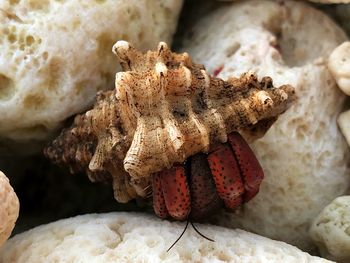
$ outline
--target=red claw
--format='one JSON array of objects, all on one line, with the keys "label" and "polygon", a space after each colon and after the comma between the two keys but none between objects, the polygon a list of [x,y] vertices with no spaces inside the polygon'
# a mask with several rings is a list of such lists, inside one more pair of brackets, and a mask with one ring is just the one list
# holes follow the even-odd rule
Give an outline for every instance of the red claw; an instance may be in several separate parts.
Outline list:
[{"label": "red claw", "polygon": [[243,198],[244,196],[244,202],[247,202],[253,198],[259,191],[259,187],[264,177],[263,170],[256,157],[254,153],[251,149],[247,143],[239,133],[235,132],[228,135],[228,140],[233,150],[238,161],[244,183],[245,192]]},{"label": "red claw", "polygon": [[[166,215],[163,211],[164,203],[166,207],[167,213],[168,215],[177,220],[186,220],[190,212],[191,207],[189,187],[187,183],[185,168],[177,165],[169,169],[165,170],[161,172],[155,177],[153,177],[153,185],[161,185],[161,192],[157,190],[157,193],[153,193],[154,206],[154,210],[157,210],[156,214]],[[162,195],[162,197],[155,197],[155,195]]]},{"label": "red claw", "polygon": [[157,216],[163,219],[167,217],[169,214],[166,206],[162,189],[161,178],[162,180],[162,174],[160,173],[154,173],[152,179],[153,199],[153,209]]},{"label": "red claw", "polygon": [[208,163],[206,154],[197,154],[192,156],[190,160],[190,173],[189,182],[191,197],[191,211],[190,218],[199,221],[207,216],[208,214],[222,206],[222,201],[219,196],[217,192],[211,171]]},{"label": "red claw", "polygon": [[242,198],[241,196],[244,192],[244,186],[241,178],[240,171],[239,167],[231,148],[228,144],[222,144],[216,149],[208,155],[208,160],[209,164],[215,183],[218,194],[224,202],[225,206],[229,209],[234,209],[238,207],[242,202]]}]

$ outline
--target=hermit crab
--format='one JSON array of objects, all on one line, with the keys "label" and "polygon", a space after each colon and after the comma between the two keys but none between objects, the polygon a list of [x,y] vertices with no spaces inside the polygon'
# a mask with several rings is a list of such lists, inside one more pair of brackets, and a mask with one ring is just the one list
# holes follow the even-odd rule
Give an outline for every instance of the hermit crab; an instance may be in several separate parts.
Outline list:
[{"label": "hermit crab", "polygon": [[143,53],[132,47],[128,42],[119,41],[112,47],[124,71],[116,74],[115,89],[98,93],[95,106],[84,114],[76,116],[72,127],[64,130],[45,150],[45,154],[55,163],[68,166],[72,173],[85,170],[92,181],[98,181],[112,179],[115,197],[120,202],[127,202],[132,199],[140,197],[144,198],[153,192],[153,205],[155,213],[161,218],[170,217],[177,220],[185,220],[189,218],[200,219],[221,204],[230,209],[234,209],[257,194],[263,175],[262,169],[250,148],[243,138],[251,141],[263,136],[279,115],[286,111],[295,98],[294,89],[287,84],[278,88],[273,87],[271,78],[265,77],[260,80],[252,73],[243,74],[240,78],[231,78],[226,81],[209,75],[203,66],[192,62],[187,53],[178,54],[172,52],[164,42],[159,43],[157,50]]}]

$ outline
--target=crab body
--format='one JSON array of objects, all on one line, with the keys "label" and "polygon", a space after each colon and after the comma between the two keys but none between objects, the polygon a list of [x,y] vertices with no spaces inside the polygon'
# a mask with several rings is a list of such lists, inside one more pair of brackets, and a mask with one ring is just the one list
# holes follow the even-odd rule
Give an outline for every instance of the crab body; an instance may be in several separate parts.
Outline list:
[{"label": "crab body", "polygon": [[259,163],[251,149],[239,133],[234,132],[228,135],[229,140],[228,143],[218,145],[213,151],[208,154],[197,154],[189,158],[185,165],[174,165],[172,168],[153,174],[152,178],[153,194],[153,204],[155,213],[161,218],[170,217],[177,220],[185,220],[189,218],[198,221],[207,217],[210,213],[223,205],[229,210],[233,210],[251,199],[258,193],[260,184],[264,176],[263,171]]},{"label": "crab body", "polygon": [[[210,76],[201,65],[193,63],[187,53],[180,54],[172,53],[165,43],[160,43],[157,50],[144,53],[138,51],[125,41],[117,41],[112,50],[117,56],[124,71],[116,74],[115,90],[99,92],[94,108],[76,117],[72,127],[64,130],[45,150],[45,154],[56,163],[68,166],[72,172],[85,170],[92,181],[112,180],[115,196],[118,202],[126,202],[134,198],[147,196],[150,189],[154,191],[154,207],[157,214],[162,217],[169,215],[176,219],[183,219],[189,216],[197,217],[211,207],[222,202],[231,210],[257,193],[262,176],[261,168],[257,163],[253,153],[247,150],[247,145],[238,133],[250,141],[262,137],[280,114],[287,110],[295,98],[294,89],[287,84],[278,88],[273,87],[271,78],[265,76],[260,82],[253,73],[247,73],[238,78],[231,78],[226,81]],[[180,165],[190,158],[189,165]],[[199,153],[208,154],[206,159]]]}]

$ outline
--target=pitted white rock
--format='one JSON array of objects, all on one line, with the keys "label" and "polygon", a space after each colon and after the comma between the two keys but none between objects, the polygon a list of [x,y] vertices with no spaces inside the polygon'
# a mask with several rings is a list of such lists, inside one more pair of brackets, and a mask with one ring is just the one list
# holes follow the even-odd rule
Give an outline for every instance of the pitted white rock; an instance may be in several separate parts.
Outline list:
[{"label": "pitted white rock", "polygon": [[329,68],[331,72],[336,80],[339,87],[345,94],[350,95],[350,42],[348,41],[342,44],[335,49],[331,54],[329,58],[328,65]]},{"label": "pitted white rock", "polygon": [[2,246],[4,242],[8,239],[15,225],[15,223],[18,217],[19,211],[19,201],[14,191],[9,182],[8,178],[0,171],[0,246]]},{"label": "pitted white rock", "polygon": [[114,75],[119,69],[119,64],[111,50],[114,43],[118,40],[126,40],[132,43],[135,47],[145,50],[153,48],[161,40],[170,43],[177,24],[177,18],[182,5],[182,0],[168,0],[159,2],[155,0],[107,0],[103,1],[87,0],[56,1],[50,0],[40,1],[27,0],[19,1],[5,0],[0,2],[0,139],[11,139],[15,141],[36,140],[46,140],[59,126],[66,118],[84,110],[92,104],[98,90],[114,88]]},{"label": "pitted white rock", "polygon": [[111,213],[107,214],[91,214],[62,220],[38,227],[21,234],[17,235],[9,240],[0,251],[0,263],[33,263],[76,262],[84,263],[145,262],[153,263],[164,262],[234,262],[238,263],[275,262],[298,263],[302,262],[315,263],[325,263],[330,261],[312,256],[288,244],[276,241],[241,230],[232,230],[210,225],[197,225],[201,232],[215,240],[215,242],[211,242],[198,235],[193,229],[189,228],[176,245],[168,253],[167,250],[178,237],[185,227],[185,223],[173,222],[158,219],[153,215],[146,215],[135,213]]},{"label": "pitted white rock", "polygon": [[342,196],[337,198],[328,205],[323,210],[314,220],[310,230],[311,237],[318,246],[322,256],[340,263],[348,263],[350,260],[350,196]]},{"label": "pitted white rock", "polygon": [[276,239],[282,240],[308,250],[316,249],[307,233],[311,222],[322,209],[337,196],[344,194],[350,183],[349,156],[349,149],[336,124],[337,117],[341,110],[346,96],[338,89],[335,81],[327,67],[327,61],[330,54],[337,46],[346,40],[345,33],[329,18],[323,13],[302,2],[296,1],[276,1],[254,0],[227,4],[202,18],[191,30],[182,48],[192,56],[194,61],[201,61],[212,74],[218,73],[218,77],[225,78],[236,76],[250,70],[255,71],[260,77],[269,76],[273,79],[275,85],[290,84],[296,88],[297,102],[281,116],[263,138],[256,141],[252,146],[265,172],[265,176],[259,194],[250,202],[245,205],[240,213],[232,214],[219,214],[214,222],[230,227],[240,227]]}]

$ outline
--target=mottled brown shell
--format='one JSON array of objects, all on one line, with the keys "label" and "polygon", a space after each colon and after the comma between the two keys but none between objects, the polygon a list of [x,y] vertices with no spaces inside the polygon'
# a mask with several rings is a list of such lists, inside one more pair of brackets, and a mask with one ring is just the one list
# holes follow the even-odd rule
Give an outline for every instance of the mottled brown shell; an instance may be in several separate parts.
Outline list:
[{"label": "mottled brown shell", "polygon": [[165,43],[159,43],[157,51],[149,51],[144,54],[136,50],[126,41],[117,41],[112,50],[117,56],[124,71],[116,74],[115,90],[99,93],[94,108],[82,115],[77,116],[72,127],[63,131],[61,135],[48,146],[44,153],[56,163],[68,165],[72,172],[86,170],[92,182],[112,177],[116,200],[125,202],[137,196],[146,196],[150,174],[170,167],[175,163],[180,163],[198,152],[208,152],[215,144],[227,142],[227,134],[237,130],[250,141],[263,136],[278,116],[286,110],[295,98],[294,89],[289,85],[273,88],[271,77],[264,77],[260,82],[253,73],[247,73],[238,78],[232,78],[225,81],[208,75],[202,65],[192,63],[187,53],[177,54],[170,51]]}]

